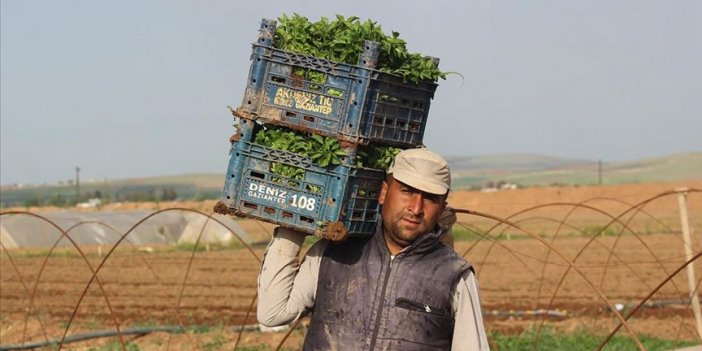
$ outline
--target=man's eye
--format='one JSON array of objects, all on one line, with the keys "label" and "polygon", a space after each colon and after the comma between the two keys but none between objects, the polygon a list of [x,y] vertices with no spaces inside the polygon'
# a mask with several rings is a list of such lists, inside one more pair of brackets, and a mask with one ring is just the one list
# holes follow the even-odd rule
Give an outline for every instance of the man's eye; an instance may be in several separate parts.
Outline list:
[{"label": "man's eye", "polygon": [[429,196],[425,198],[427,199],[426,200],[430,201],[428,202],[434,203],[434,204],[439,202],[439,197],[433,196]]}]

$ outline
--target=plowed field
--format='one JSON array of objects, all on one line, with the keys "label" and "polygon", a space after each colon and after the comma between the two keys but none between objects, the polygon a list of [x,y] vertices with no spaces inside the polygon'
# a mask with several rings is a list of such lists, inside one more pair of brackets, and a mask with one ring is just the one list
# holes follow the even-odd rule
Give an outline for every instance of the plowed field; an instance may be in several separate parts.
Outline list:
[{"label": "plowed field", "polygon": [[[526,231],[502,225],[494,228],[494,220],[462,214],[455,229],[458,239],[454,248],[474,264],[478,273],[486,327],[489,331],[520,332],[544,322],[548,327],[563,331],[587,328],[606,335],[616,327],[618,319],[608,306],[617,304],[623,317],[652,293],[645,307],[632,316],[628,324],[630,331],[671,339],[695,340],[697,336],[689,299],[686,273],[682,270],[654,294],[654,289],[685,261],[680,225],[677,194],[666,195],[640,208],[630,207],[661,193],[682,186],[702,188],[700,181],[683,184],[651,184],[609,187],[524,189],[492,193],[458,192],[452,194],[449,203],[456,208],[466,208],[505,218],[534,206],[559,203],[528,211],[509,219]],[[84,258],[76,250],[62,249],[51,254],[47,251],[3,250],[0,262],[0,340],[3,345],[29,341],[40,341],[62,337],[70,321],[68,336],[95,330],[160,325],[182,325],[191,329],[185,334],[154,333],[147,336],[124,336],[143,349],[230,349],[236,342],[239,334],[229,326],[255,323],[255,314],[247,315],[254,303],[259,259],[246,249],[236,248],[193,252],[189,250],[159,247],[142,250],[123,245],[106,258],[109,248],[83,247]],[[698,237],[702,229],[702,193],[692,191],[688,196],[688,209],[693,230],[693,253],[702,250]],[[268,345],[274,349],[285,334],[246,331],[239,345]],[[116,338],[102,338],[66,345],[71,348],[116,344]],[[304,335],[304,326],[291,334],[284,347],[297,349]],[[696,267],[696,283],[702,276],[702,267]],[[256,256],[262,257],[263,247],[254,250]],[[583,208],[573,205],[590,199]],[[90,279],[98,268],[97,279]]]}]

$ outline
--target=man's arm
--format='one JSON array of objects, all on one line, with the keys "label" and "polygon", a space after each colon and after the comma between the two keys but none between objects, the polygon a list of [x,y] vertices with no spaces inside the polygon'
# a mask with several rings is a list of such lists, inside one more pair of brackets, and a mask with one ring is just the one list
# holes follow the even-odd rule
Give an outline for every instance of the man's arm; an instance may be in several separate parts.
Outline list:
[{"label": "man's arm", "polygon": [[287,324],[301,316],[305,310],[313,308],[316,291],[317,281],[322,254],[327,244],[327,240],[321,240],[311,247],[300,265],[298,258],[301,246],[305,238],[304,234],[286,228],[278,227],[275,232],[274,236],[265,253],[258,282],[258,297],[257,316],[260,323],[266,326],[275,326]]},{"label": "man's arm", "polygon": [[463,350],[489,350],[489,347],[484,327],[482,316],[478,284],[474,273],[471,269],[460,279],[452,295],[452,306],[455,320],[452,344],[452,351]]}]

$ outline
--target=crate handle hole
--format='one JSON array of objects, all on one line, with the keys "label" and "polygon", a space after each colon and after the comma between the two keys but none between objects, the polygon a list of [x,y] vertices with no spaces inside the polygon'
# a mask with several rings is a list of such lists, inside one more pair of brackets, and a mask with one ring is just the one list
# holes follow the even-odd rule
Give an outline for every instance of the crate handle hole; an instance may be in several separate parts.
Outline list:
[{"label": "crate handle hole", "polygon": [[254,209],[258,209],[258,205],[257,205],[253,203],[248,202],[244,202],[244,207]]},{"label": "crate handle hole", "polygon": [[296,117],[296,113],[290,111],[286,111],[286,117],[288,117],[292,118]]},{"label": "crate handle hole", "polygon": [[315,223],[315,220],[309,217],[304,216],[300,216],[300,220],[308,223]]},{"label": "crate handle hole", "polygon": [[315,120],[315,118],[309,115],[306,115],[302,118],[306,121],[313,123]]},{"label": "crate handle hole", "polygon": [[293,218],[293,214],[291,212],[283,211],[282,213],[282,217],[285,218]]},{"label": "crate handle hole", "polygon": [[265,179],[265,175],[263,173],[251,171],[253,172],[250,173],[252,177],[258,178],[261,179]]},{"label": "crate handle hole", "polygon": [[273,208],[269,207],[265,207],[264,210],[265,213],[271,214],[275,214],[276,210]]},{"label": "crate handle hole", "polygon": [[286,81],[286,79],[282,77],[274,76],[273,77],[272,75],[271,80],[278,83],[283,83],[283,85]]},{"label": "crate handle hole", "polygon": [[321,193],[321,191],[322,187],[314,185],[308,184],[305,186],[305,190],[309,192],[317,193]]}]

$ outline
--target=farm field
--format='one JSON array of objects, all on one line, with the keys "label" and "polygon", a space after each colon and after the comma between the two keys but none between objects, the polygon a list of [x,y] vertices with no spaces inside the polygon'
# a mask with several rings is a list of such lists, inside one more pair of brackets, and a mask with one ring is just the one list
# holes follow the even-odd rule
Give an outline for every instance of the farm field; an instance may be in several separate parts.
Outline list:
[{"label": "farm field", "polygon": [[[685,262],[677,193],[667,191],[686,187],[690,225],[693,231],[692,253],[697,254],[702,250],[699,234],[702,230],[702,192],[702,181],[591,187],[532,188],[488,193],[460,191],[451,194],[449,202],[452,207],[472,210],[509,220],[524,230],[499,224],[495,220],[461,213],[454,229],[457,240],[454,248],[474,265],[479,278],[486,327],[489,332],[515,334],[541,326],[564,333],[587,329],[606,337],[620,322],[610,306],[625,316],[640,303],[647,302],[626,324],[632,332],[673,340],[699,341],[689,300],[686,274],[684,270],[664,281]],[[0,258],[0,345],[48,340],[105,329],[159,326],[184,326],[187,333],[171,334],[162,332],[143,335],[124,335],[124,341],[142,350],[181,349],[231,349],[235,344],[252,349],[275,349],[286,336],[286,332],[263,333],[249,329],[241,335],[232,326],[254,324],[256,278],[263,246],[255,246],[252,252],[240,246],[201,248],[160,246],[137,248],[122,244],[107,258],[109,248],[81,247],[84,257],[71,248],[59,248],[49,256],[49,249],[3,249]],[[90,347],[121,349],[118,338],[111,337],[66,344],[67,349],[86,349]],[[305,319],[284,342],[283,348],[298,349],[304,335]],[[242,219],[239,224],[247,231],[269,230],[273,227]],[[120,204],[121,208],[161,209],[169,204]],[[213,203],[177,203],[177,205],[206,211]],[[702,273],[697,259],[696,283],[700,281]],[[98,269],[97,278],[91,282],[92,271]],[[637,208],[631,207],[651,199],[649,203]],[[629,335],[623,327],[616,335]]]}]

